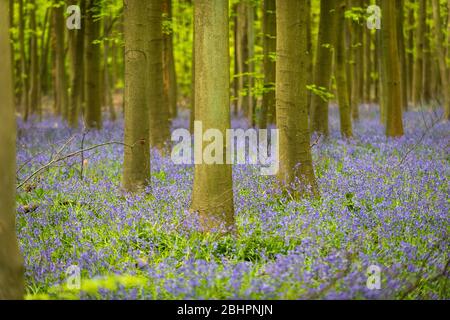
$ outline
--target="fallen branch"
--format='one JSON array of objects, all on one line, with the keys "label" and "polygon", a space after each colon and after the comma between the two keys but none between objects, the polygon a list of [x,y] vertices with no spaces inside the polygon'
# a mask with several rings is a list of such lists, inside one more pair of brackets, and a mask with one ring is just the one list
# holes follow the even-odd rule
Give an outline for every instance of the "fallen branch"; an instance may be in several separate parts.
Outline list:
[{"label": "fallen branch", "polygon": [[134,147],[136,143],[132,145],[130,145],[120,142],[114,141],[110,141],[112,142],[107,142],[100,144],[95,145],[88,148],[79,150],[68,154],[63,156],[61,156],[54,158],[49,162],[35,171],[20,183],[16,188],[16,189],[20,189],[22,187],[29,181],[34,177],[44,170],[51,167],[54,164],[65,160],[78,155],[82,153],[96,149],[104,146],[113,145],[121,145],[126,147],[133,148]]}]

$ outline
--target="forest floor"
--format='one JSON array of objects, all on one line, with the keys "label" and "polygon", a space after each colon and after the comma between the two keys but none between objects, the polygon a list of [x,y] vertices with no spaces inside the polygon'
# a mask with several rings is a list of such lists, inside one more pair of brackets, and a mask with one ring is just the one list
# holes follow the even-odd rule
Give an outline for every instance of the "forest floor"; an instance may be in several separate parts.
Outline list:
[{"label": "forest floor", "polygon": [[[274,177],[260,176],[257,166],[234,166],[234,197],[239,238],[217,238],[197,232],[189,211],[194,166],[173,164],[170,159],[153,152],[152,167],[152,186],[143,194],[132,196],[120,193],[120,180],[122,173],[123,145],[109,145],[97,148],[59,162],[42,171],[17,191],[17,230],[25,263],[28,298],[89,299],[121,298],[172,299],[224,299],[235,298],[252,299],[417,298],[450,299],[449,266],[450,250],[449,182],[450,170],[449,141],[450,122],[434,121],[438,115],[429,111],[407,112],[404,116],[405,136],[395,140],[386,138],[376,111],[362,107],[361,120],[355,123],[355,137],[347,141],[340,138],[337,110],[333,109],[330,116],[332,133],[330,139],[320,141],[313,149],[314,164],[321,192],[320,200],[308,199],[293,201],[281,195]],[[57,119],[25,124],[19,120],[18,145],[18,183],[51,160],[80,149],[83,132],[69,129]],[[102,131],[90,131],[85,135],[84,148],[110,141],[123,141],[123,121],[106,122]],[[66,270],[74,264],[81,269],[81,291],[68,289],[66,285]],[[367,285],[369,266],[379,266],[381,273],[381,289],[370,291]],[[189,125],[185,117],[174,120],[174,127]],[[234,126],[245,125],[242,119],[233,121]]]}]

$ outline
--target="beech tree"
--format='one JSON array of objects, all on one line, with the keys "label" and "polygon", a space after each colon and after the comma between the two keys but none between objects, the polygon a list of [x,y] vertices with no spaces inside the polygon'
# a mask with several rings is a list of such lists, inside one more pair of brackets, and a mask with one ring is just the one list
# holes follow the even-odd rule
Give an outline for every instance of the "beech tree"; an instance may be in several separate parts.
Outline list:
[{"label": "beech tree", "polygon": [[97,42],[100,37],[100,33],[101,21],[96,18],[100,10],[101,0],[86,0],[86,8],[85,31],[86,37],[85,60],[85,97],[86,101],[85,112],[86,127],[100,129],[102,126],[101,98],[100,84],[101,78],[101,61],[100,46]]},{"label": "beech tree", "polygon": [[[314,81],[313,83],[321,93],[330,91],[332,70],[335,32],[336,26],[335,21],[336,0],[321,0],[319,33],[317,43],[317,55],[314,73]],[[311,124],[312,130],[327,136],[329,132],[328,121],[328,106],[329,102],[327,96],[313,93],[311,105]]]},{"label": "beech tree", "polygon": [[150,163],[149,102],[147,92],[147,87],[150,86],[149,80],[148,65],[151,62],[147,60],[149,48],[152,44],[149,40],[149,11],[150,7],[149,3],[137,0],[126,0],[124,3],[124,28],[125,50],[125,90],[124,94],[125,108],[125,115],[124,141],[128,146],[124,146],[123,182],[123,189],[134,192],[143,190],[150,180]]},{"label": "beech tree", "polygon": [[173,42],[172,0],[163,0],[163,14],[166,24],[166,28],[163,28],[163,72],[164,94],[164,104],[166,104],[169,111],[170,118],[175,118],[177,115],[177,86]]},{"label": "beech tree", "polygon": [[277,19],[277,36],[276,93],[276,106],[277,126],[279,130],[279,169],[278,178],[288,191],[295,197],[305,194],[309,190],[314,194],[318,193],[313,167],[310,146],[310,139],[308,119],[308,109],[307,88],[308,82],[306,70],[308,61],[306,25],[308,9],[306,1],[287,0],[285,1],[277,1],[276,5]]},{"label": "beech tree", "polygon": [[263,51],[264,55],[263,59],[264,79],[264,90],[262,100],[260,121],[259,122],[259,127],[263,129],[269,124],[274,124],[276,117],[275,89],[276,75],[276,63],[275,59],[276,53],[276,0],[264,0],[263,15]]},{"label": "beech tree", "polygon": [[383,12],[382,29],[381,27],[382,39],[382,66],[383,78],[386,83],[386,91],[382,93],[385,97],[386,119],[386,135],[392,137],[403,136],[402,109],[402,87],[400,75],[400,64],[398,50],[398,31],[396,19],[397,13],[396,3],[391,0],[382,0],[381,3]]},{"label": "beech tree", "polygon": [[414,67],[413,82],[412,102],[414,106],[423,103],[423,81],[424,73],[423,69],[424,59],[425,34],[426,28],[426,7],[427,5],[426,0],[421,0],[423,1],[419,1],[419,6],[417,17],[417,28],[415,38],[415,47],[414,51],[415,55]]},{"label": "beech tree", "polygon": [[[442,93],[443,99],[444,115],[445,119],[450,120],[450,93],[449,68],[447,68],[445,50],[443,44],[445,40],[442,29],[442,20],[439,0],[432,0],[433,12],[433,18],[435,22],[436,28],[435,32],[436,46],[436,53],[438,57],[439,67],[440,76],[442,84]],[[450,47],[448,50],[450,51]],[[449,4],[450,7],[450,1]],[[449,14],[450,17],[450,11]]]},{"label": "beech tree", "polygon": [[[78,119],[82,104],[82,95],[84,80],[83,82],[84,74],[84,58],[83,60],[85,44],[84,42],[85,36],[84,20],[81,21],[81,29],[77,30],[69,30],[69,38],[71,70],[71,74],[70,83],[71,87],[68,110],[68,121],[70,126],[74,128],[78,127]],[[73,0],[71,4],[79,4],[81,13],[85,11],[86,5],[86,1],[84,0],[76,1],[78,0]]]},{"label": "beech tree", "polygon": [[[228,26],[229,21],[228,12],[228,0],[194,0],[195,64],[195,121],[201,121],[203,130],[197,133],[197,138],[202,140],[203,132],[209,129],[216,129],[221,132],[222,137],[226,137],[226,130],[231,127],[229,90],[230,68]],[[199,214],[201,224],[205,231],[215,231],[221,233],[227,233],[234,232],[235,227],[231,164],[226,164],[226,155],[224,151],[222,164],[196,164],[195,169],[191,209]]]},{"label": "beech tree", "polygon": [[353,136],[352,130],[351,109],[349,95],[349,84],[347,78],[346,60],[345,39],[344,28],[345,22],[346,0],[337,0],[336,5],[336,12],[337,26],[335,29],[336,34],[335,51],[335,73],[337,89],[337,94],[340,118],[340,127],[341,135],[347,138]]},{"label": "beech tree", "polygon": [[19,249],[15,231],[16,227],[15,222],[15,211],[16,165],[16,129],[13,96],[12,74],[11,55],[9,39],[9,35],[8,0],[0,0],[0,68],[2,72],[0,79],[0,116],[2,120],[2,124],[0,127],[0,191],[0,274],[0,300],[5,299],[22,299],[24,294],[23,269],[23,263]]},{"label": "beech tree", "polygon": [[147,32],[149,35],[147,72],[149,73],[147,92],[149,101],[150,119],[150,145],[162,151],[166,143],[170,139],[169,124],[169,109],[167,104],[164,104],[163,89],[163,69],[162,65],[163,55],[162,13],[162,4],[160,0],[149,0],[148,3],[149,8],[148,15],[149,22]]},{"label": "beech tree", "polygon": [[55,90],[54,94],[55,98],[55,109],[57,114],[61,114],[64,119],[68,119],[68,100],[67,81],[65,63],[65,31],[66,29],[64,15],[64,8],[58,0],[54,0],[52,9],[53,27],[55,46],[54,58],[55,64],[55,84],[54,86]]}]

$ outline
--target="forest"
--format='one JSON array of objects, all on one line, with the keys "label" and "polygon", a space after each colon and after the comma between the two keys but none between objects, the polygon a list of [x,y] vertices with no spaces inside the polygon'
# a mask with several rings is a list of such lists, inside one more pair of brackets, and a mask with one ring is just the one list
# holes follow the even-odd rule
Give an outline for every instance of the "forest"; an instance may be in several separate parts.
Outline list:
[{"label": "forest", "polygon": [[450,144],[450,0],[0,0],[0,163],[0,300],[323,300],[346,299],[450,300]]}]

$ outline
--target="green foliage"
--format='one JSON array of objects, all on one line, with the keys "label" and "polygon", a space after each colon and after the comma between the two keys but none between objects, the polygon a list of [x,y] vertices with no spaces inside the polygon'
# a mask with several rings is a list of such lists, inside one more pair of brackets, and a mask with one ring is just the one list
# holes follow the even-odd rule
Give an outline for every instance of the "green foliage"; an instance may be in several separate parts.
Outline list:
[{"label": "green foliage", "polygon": [[318,86],[314,84],[310,85],[308,85],[307,88],[310,91],[314,94],[320,97],[322,100],[326,102],[331,100],[335,97],[333,93],[329,91],[324,87]]}]

